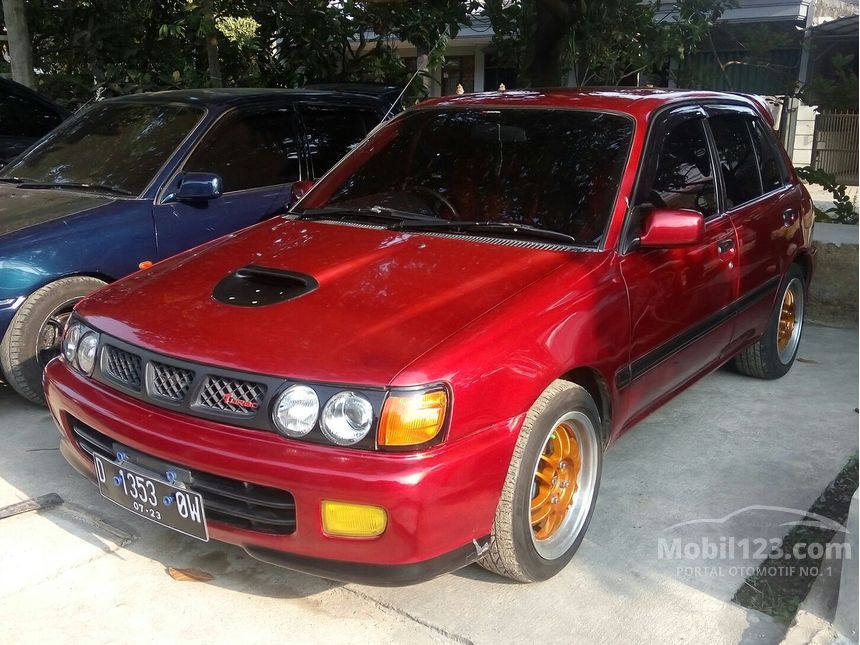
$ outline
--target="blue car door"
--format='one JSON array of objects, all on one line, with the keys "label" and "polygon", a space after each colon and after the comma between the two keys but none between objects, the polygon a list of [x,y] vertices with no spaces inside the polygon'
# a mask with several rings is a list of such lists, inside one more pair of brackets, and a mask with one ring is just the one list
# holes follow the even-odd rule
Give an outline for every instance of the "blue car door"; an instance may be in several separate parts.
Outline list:
[{"label": "blue car door", "polygon": [[[222,116],[202,137],[159,193],[154,206],[154,216],[159,260],[191,247],[251,225],[284,211],[292,183],[301,178],[301,163],[295,113],[292,103],[282,102],[235,109]],[[211,200],[181,201],[174,196],[185,172],[204,172],[217,174],[222,180],[222,196]]]}]

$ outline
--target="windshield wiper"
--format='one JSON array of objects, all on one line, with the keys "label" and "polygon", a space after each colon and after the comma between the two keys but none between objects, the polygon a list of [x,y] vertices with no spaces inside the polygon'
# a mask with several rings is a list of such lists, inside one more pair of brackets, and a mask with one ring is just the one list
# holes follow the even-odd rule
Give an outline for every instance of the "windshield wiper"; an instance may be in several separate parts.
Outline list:
[{"label": "windshield wiper", "polygon": [[23,178],[11,176],[12,177],[0,177],[0,182],[20,184],[21,183],[31,181],[26,178]]},{"label": "windshield wiper", "polygon": [[447,221],[419,222],[403,222],[391,226],[390,229],[416,232],[445,230],[447,232],[454,232],[479,235],[483,234],[492,235],[529,237],[535,239],[542,239],[567,244],[576,244],[575,238],[567,234],[555,231],[543,229],[527,225],[503,222],[481,221],[466,221],[462,222],[445,220]]},{"label": "windshield wiper", "polygon": [[400,223],[408,221],[436,222],[439,218],[414,212],[376,205],[371,207],[326,207],[315,209],[308,209],[299,213],[296,219],[335,219],[339,220],[360,219],[372,219]]},{"label": "windshield wiper", "polygon": [[63,189],[88,190],[128,196],[133,196],[132,192],[117,187],[100,184],[88,183],[66,182],[59,183],[41,182],[26,182],[19,184],[19,188],[38,189],[52,189],[56,188]]}]

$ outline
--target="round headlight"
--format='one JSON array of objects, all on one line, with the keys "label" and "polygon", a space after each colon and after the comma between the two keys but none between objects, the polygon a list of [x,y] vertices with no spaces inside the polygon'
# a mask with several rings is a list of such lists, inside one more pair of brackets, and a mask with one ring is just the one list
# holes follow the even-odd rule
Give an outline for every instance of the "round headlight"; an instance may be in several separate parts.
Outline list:
[{"label": "round headlight", "polygon": [[63,341],[62,348],[63,356],[68,363],[73,364],[74,362],[79,340],[81,333],[81,326],[77,323],[72,323],[66,331]]},{"label": "round headlight", "polygon": [[278,429],[287,436],[295,438],[303,437],[311,431],[316,424],[319,414],[319,400],[317,394],[312,388],[302,385],[293,385],[284,391],[277,399],[272,414],[273,421]]},{"label": "round headlight", "polygon": [[88,332],[81,337],[78,343],[77,356],[77,363],[79,368],[88,375],[92,374],[94,367],[96,354],[98,346],[98,338],[96,334],[92,332]]},{"label": "round headlight", "polygon": [[345,391],[337,394],[330,399],[325,406],[322,413],[321,426],[323,433],[331,442],[343,446],[355,444],[363,439],[368,433],[371,427],[373,419],[373,409],[371,404],[363,395],[349,391]]}]

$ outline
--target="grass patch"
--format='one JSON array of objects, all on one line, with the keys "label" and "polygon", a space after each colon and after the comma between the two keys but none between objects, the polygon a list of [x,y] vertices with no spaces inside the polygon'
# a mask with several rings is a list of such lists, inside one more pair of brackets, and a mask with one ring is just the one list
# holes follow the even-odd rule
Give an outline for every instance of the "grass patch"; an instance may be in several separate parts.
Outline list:
[{"label": "grass patch", "polygon": [[[754,609],[787,623],[793,619],[801,602],[805,599],[816,578],[816,572],[821,570],[824,553],[817,557],[815,552],[806,550],[805,545],[828,545],[837,531],[813,526],[796,526],[783,538],[781,548],[758,566],[755,573],[746,579],[733,598],[733,602],[744,607]],[[838,474],[809,509],[807,513],[825,516],[844,526],[848,516],[851,499],[858,486],[858,455],[853,455]],[[787,560],[784,554],[792,554],[797,544],[808,555],[802,560]]]}]

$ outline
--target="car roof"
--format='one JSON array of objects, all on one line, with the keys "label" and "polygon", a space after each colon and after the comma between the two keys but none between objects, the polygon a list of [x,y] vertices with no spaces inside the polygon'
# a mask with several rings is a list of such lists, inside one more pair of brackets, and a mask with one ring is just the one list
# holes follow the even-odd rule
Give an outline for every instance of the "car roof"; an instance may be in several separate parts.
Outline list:
[{"label": "car roof", "polygon": [[311,100],[337,99],[345,102],[369,105],[380,105],[378,99],[362,94],[337,91],[273,88],[199,88],[201,89],[170,90],[128,95],[108,99],[102,102],[183,103],[207,106],[232,106],[280,99]]},{"label": "car roof", "polygon": [[513,90],[468,94],[429,99],[419,104],[418,109],[429,107],[505,106],[510,107],[595,109],[620,112],[642,117],[646,117],[655,110],[669,104],[693,101],[718,101],[745,104],[761,111],[761,105],[754,99],[741,94],[707,91],[700,91],[650,88],[589,87],[585,88],[555,88],[528,90]]},{"label": "car roof", "polygon": [[48,107],[64,118],[69,115],[69,111],[54,103],[48,98],[25,86],[10,79],[0,76],[0,94],[13,94],[28,98]]}]

